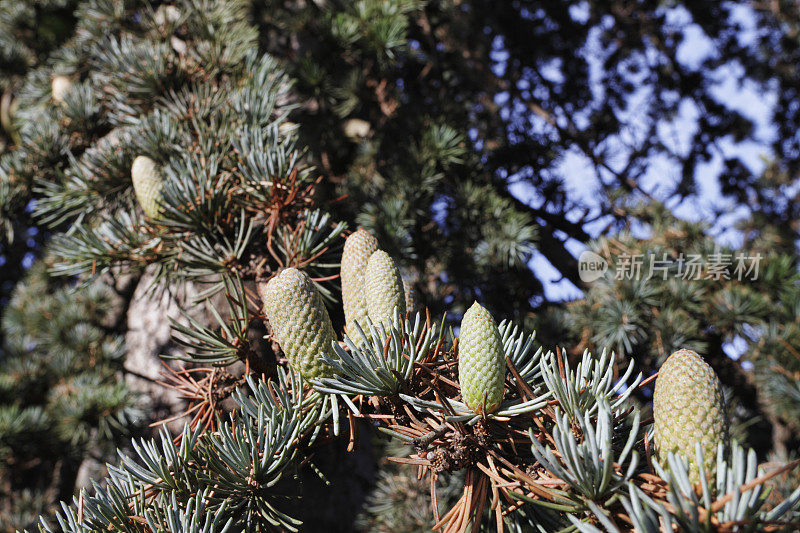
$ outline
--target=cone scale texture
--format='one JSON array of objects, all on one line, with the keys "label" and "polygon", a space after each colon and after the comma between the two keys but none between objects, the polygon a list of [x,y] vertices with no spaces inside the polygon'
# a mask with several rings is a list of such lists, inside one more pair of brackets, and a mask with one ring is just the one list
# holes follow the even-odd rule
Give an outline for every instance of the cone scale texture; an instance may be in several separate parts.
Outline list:
[{"label": "cone scale texture", "polygon": [[138,201],[146,215],[154,220],[159,217],[159,203],[163,181],[156,162],[147,156],[139,156],[134,159],[131,169],[131,175],[135,193]]},{"label": "cone scale texture", "polygon": [[399,310],[401,316],[406,313],[403,285],[399,269],[391,257],[385,251],[377,250],[370,257],[365,272],[364,285],[368,316],[375,325],[382,323],[387,327],[391,324],[395,307]]},{"label": "cone scale texture", "polygon": [[486,413],[492,413],[498,409],[503,398],[506,367],[500,332],[491,314],[476,301],[465,313],[462,321],[458,344],[458,373],[463,402],[472,410],[479,414],[484,413],[484,401]]},{"label": "cone scale texture", "polygon": [[695,443],[699,442],[703,453],[705,472],[712,476],[715,469],[718,443],[728,444],[728,422],[720,382],[714,371],[696,352],[683,348],[671,354],[661,367],[655,383],[653,402],[655,450],[659,461],[664,465],[669,452],[683,455],[690,463],[690,480],[694,483],[699,483],[699,471],[696,462]]},{"label": "cone scale texture", "polygon": [[346,239],[341,261],[341,277],[342,297],[346,323],[345,332],[353,338],[360,338],[354,325],[356,321],[364,328],[368,316],[364,286],[364,278],[369,257],[378,249],[378,240],[364,228],[360,228]]},{"label": "cone scale texture", "polygon": [[332,346],[335,337],[331,322],[321,296],[311,280],[306,274],[295,268],[287,268],[265,283],[259,284],[258,289],[264,305],[264,312],[272,328],[273,335],[288,359],[290,364],[304,379],[308,380],[331,375],[331,368],[323,362],[322,356],[335,357]]}]

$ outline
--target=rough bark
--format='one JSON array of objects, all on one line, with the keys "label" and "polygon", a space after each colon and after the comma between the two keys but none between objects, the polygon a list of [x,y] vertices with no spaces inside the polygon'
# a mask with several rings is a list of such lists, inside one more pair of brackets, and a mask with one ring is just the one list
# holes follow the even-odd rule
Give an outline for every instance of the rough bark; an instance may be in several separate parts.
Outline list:
[{"label": "rough bark", "polygon": [[[184,410],[184,404],[177,392],[162,385],[159,381],[164,379],[165,364],[176,369],[186,366],[180,361],[163,359],[161,355],[178,356],[185,355],[184,349],[171,341],[171,318],[183,324],[188,323],[187,315],[203,323],[210,323],[212,319],[204,306],[193,301],[203,288],[193,283],[154,289],[152,271],[146,271],[135,288],[127,310],[127,329],[125,337],[127,349],[125,365],[127,385],[134,391],[142,395],[145,410],[155,422],[174,415]],[[177,419],[170,424],[170,430],[177,431],[182,428],[184,419]]]}]

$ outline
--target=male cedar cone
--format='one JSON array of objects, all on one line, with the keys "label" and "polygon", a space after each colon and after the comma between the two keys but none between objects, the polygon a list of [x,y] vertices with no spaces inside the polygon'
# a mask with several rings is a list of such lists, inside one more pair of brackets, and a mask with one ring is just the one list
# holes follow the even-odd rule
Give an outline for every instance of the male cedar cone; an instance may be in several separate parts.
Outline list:
[{"label": "male cedar cone", "polygon": [[699,442],[703,453],[705,471],[709,476],[713,476],[718,443],[728,444],[728,421],[720,382],[714,371],[695,351],[682,349],[671,354],[660,368],[655,384],[653,403],[655,449],[659,461],[664,463],[669,452],[683,455],[690,463],[690,480],[694,483],[699,482],[699,471],[696,463],[695,443]]},{"label": "male cedar cone", "polygon": [[139,156],[134,159],[131,169],[131,175],[135,193],[138,201],[146,215],[154,220],[159,217],[159,203],[163,181],[156,162],[147,156]]},{"label": "male cedar cone", "polygon": [[498,409],[503,398],[506,367],[500,332],[491,314],[476,301],[463,316],[458,343],[458,372],[463,402],[472,410],[479,414],[483,412],[492,413]]},{"label": "male cedar cone", "polygon": [[346,239],[341,261],[341,279],[342,297],[346,323],[345,331],[353,339],[360,338],[354,325],[356,320],[362,327],[366,326],[367,311],[366,298],[364,287],[364,277],[369,258],[378,248],[378,240],[366,230],[360,228]]},{"label": "male cedar cone", "polygon": [[376,326],[382,322],[386,328],[392,323],[394,308],[398,309],[401,316],[405,314],[405,298],[401,276],[398,268],[392,258],[385,251],[377,250],[370,257],[365,271],[364,284],[366,304],[369,318]]},{"label": "male cedar cone", "polygon": [[295,268],[287,268],[267,282],[259,284],[258,289],[264,305],[264,312],[273,331],[273,335],[287,357],[291,365],[304,378],[308,380],[331,375],[331,368],[323,362],[322,356],[335,357],[332,345],[335,337],[330,318],[319,293],[312,281],[306,274]]}]

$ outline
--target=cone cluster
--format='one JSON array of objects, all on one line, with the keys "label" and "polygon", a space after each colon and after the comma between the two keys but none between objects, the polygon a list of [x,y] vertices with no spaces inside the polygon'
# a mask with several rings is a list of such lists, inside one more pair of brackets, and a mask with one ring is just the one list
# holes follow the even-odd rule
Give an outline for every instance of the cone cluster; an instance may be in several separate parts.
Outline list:
[{"label": "cone cluster", "polygon": [[[336,356],[332,346],[336,339],[332,324],[321,295],[308,275],[295,268],[286,268],[268,281],[258,284],[258,291],[263,303],[263,310],[273,332],[273,336],[287,357],[291,366],[308,380],[332,375],[332,369],[323,360],[323,355],[333,360]],[[366,230],[360,229],[348,237],[345,243],[341,264],[341,281],[347,333],[357,342],[355,323],[366,325],[368,317],[375,325],[380,323],[391,325],[394,309],[405,314],[405,295],[399,269],[389,255],[378,249],[377,240]]]},{"label": "cone cluster", "polygon": [[398,266],[388,253],[379,249],[377,239],[364,229],[360,228],[346,239],[341,264],[342,296],[346,321],[345,331],[356,343],[360,342],[355,323],[365,328],[368,318],[375,325],[383,324],[386,328],[391,325],[395,308],[402,316],[407,312],[406,300],[407,296]]},{"label": "cone cluster", "polygon": [[695,444],[699,442],[703,453],[705,473],[711,477],[715,469],[718,443],[722,443],[727,447],[729,426],[720,382],[714,371],[695,351],[682,349],[670,355],[660,368],[655,384],[653,403],[655,449],[657,458],[662,465],[666,466],[667,453],[681,454],[690,464],[690,480],[697,484],[700,479],[699,468],[696,462]]},{"label": "cone cluster", "polygon": [[[320,295],[309,276],[295,268],[287,268],[265,283],[259,284],[258,288],[274,338],[286,355],[292,367],[308,380],[332,375],[332,370],[322,359],[324,355],[332,359],[336,356],[332,346],[336,339],[330,318]],[[348,335],[357,342],[355,324],[365,326],[368,318],[375,325],[391,326],[395,311],[406,314],[407,306],[415,306],[412,292],[407,290],[395,261],[384,251],[379,249],[377,240],[367,230],[359,229],[346,239],[341,262],[342,296]],[[503,399],[506,368],[501,336],[496,323],[490,313],[476,301],[465,314],[462,320],[458,354],[458,373],[463,402],[476,414],[487,414],[497,411]]]}]

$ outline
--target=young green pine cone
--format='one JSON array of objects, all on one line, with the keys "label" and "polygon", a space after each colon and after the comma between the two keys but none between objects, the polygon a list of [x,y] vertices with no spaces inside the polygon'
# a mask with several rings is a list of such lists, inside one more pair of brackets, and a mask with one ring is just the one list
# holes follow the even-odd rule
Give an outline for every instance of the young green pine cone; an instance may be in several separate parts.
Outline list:
[{"label": "young green pine cone", "polygon": [[139,156],[134,159],[131,169],[131,175],[135,193],[138,201],[146,215],[153,219],[159,218],[159,203],[163,181],[161,174],[155,161],[146,156]]},{"label": "young green pine cone", "polygon": [[345,332],[354,340],[360,338],[354,325],[356,320],[362,327],[366,327],[367,309],[364,285],[364,277],[369,258],[378,248],[378,240],[366,230],[360,228],[346,239],[341,261],[341,277],[342,297],[346,323]]},{"label": "young green pine cone", "polygon": [[267,282],[258,284],[259,294],[264,305],[264,312],[270,324],[275,338],[292,366],[304,379],[308,380],[332,375],[331,368],[323,362],[322,356],[335,357],[332,345],[335,337],[331,322],[321,296],[310,278],[306,274],[295,268],[286,268]]},{"label": "young green pine cone", "polygon": [[491,314],[476,301],[464,315],[458,340],[458,371],[463,403],[479,415],[484,412],[491,413],[498,409],[503,398],[506,367],[500,332]]},{"label": "young green pine cone", "polygon": [[398,268],[392,258],[385,251],[377,250],[370,257],[365,272],[364,285],[368,316],[375,326],[382,322],[386,328],[391,324],[395,307],[399,310],[401,316],[405,314],[405,298],[401,276]]},{"label": "young green pine cone", "polygon": [[683,348],[671,354],[660,368],[655,384],[653,404],[655,450],[659,461],[664,465],[669,452],[683,455],[690,463],[690,479],[694,484],[699,482],[699,471],[696,462],[695,443],[699,442],[703,453],[705,471],[710,477],[714,474],[718,442],[728,446],[728,421],[720,382],[714,371],[696,352]]}]

